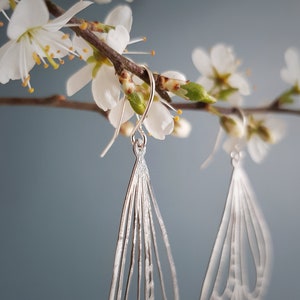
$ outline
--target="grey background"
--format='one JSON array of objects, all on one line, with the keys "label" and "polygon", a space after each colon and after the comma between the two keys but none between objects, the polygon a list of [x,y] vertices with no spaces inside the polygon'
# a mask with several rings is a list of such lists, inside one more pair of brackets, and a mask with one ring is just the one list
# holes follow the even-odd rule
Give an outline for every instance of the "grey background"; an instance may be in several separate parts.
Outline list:
[{"label": "grey background", "polygon": [[[134,159],[128,138],[120,137],[105,158],[100,159],[99,154],[111,137],[113,130],[106,120],[94,113],[49,108],[27,107],[0,107],[0,300],[54,299],[58,300],[107,299],[111,276],[114,251],[121,208]],[[190,80],[196,80],[198,74],[191,61],[191,51],[198,46],[209,48],[219,41],[231,45],[243,62],[243,69],[251,68],[250,82],[257,88],[246,100],[247,106],[272,100],[287,87],[280,79],[279,72],[284,65],[283,54],[288,46],[300,47],[300,2],[296,0],[254,0],[250,1],[220,0],[151,1],[135,0],[131,5],[134,18],[132,37],[147,35],[147,43],[134,45],[129,49],[142,50],[156,49],[156,56],[135,57],[137,62],[147,62],[153,70],[160,72],[171,69],[181,70]],[[167,228],[177,269],[182,299],[198,299],[201,284],[220,220],[231,174],[231,168],[228,156],[220,150],[208,169],[200,171],[199,166],[211,150],[218,127],[217,119],[204,113],[186,111],[184,115],[193,125],[191,136],[185,140],[169,137],[163,142],[149,139],[146,157],[153,185]],[[273,147],[263,165],[256,165],[247,157],[245,166],[271,231],[275,250],[272,279],[266,299],[300,299],[299,270],[299,166],[299,117],[282,117],[287,120],[289,131],[282,143]],[[58,72],[36,67],[31,74],[36,97],[65,92],[65,79],[82,65],[74,62],[65,64]],[[112,5],[93,6],[80,15],[92,19],[103,19],[109,9],[119,2],[113,1]],[[18,81],[0,87],[1,96],[28,96]],[[90,87],[72,97],[78,100],[91,101]],[[0,28],[1,40],[5,39],[5,28]],[[59,1],[65,7],[73,1]]]}]

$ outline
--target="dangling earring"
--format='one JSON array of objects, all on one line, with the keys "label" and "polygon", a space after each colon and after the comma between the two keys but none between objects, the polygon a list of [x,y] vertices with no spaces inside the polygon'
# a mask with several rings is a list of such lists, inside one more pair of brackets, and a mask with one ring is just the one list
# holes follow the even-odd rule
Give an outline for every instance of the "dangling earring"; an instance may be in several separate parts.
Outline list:
[{"label": "dangling earring", "polygon": [[[247,176],[242,166],[243,153],[237,143],[231,155],[233,170],[228,194],[220,226],[210,259],[201,291],[200,300],[211,299],[236,299],[241,300],[262,299],[269,283],[272,257],[272,250],[270,234],[263,215],[260,210],[256,202],[254,193]],[[245,127],[246,117],[242,114]],[[255,279],[250,280],[251,274]]]},{"label": "dangling earring", "polygon": [[[158,299],[167,299],[167,291],[158,249],[159,247],[157,241],[158,233],[155,228],[159,228],[164,245],[169,265],[173,290],[173,295],[169,298],[179,300],[179,294],[175,267],[167,234],[165,226],[152,190],[148,169],[144,156],[146,151],[147,138],[142,128],[142,124],[147,115],[153,100],[155,91],[155,81],[152,73],[145,67],[149,77],[151,90],[149,100],[145,111],[132,132],[131,139],[136,160],[128,186],[123,206],[116,249],[109,299],[144,299],[154,299],[157,294],[155,287],[155,280],[158,276],[160,285],[157,291],[161,290],[161,295]],[[133,277],[137,284],[135,292],[132,288]],[[128,256],[130,256],[129,261],[126,261]],[[130,255],[127,253],[130,249]]]}]

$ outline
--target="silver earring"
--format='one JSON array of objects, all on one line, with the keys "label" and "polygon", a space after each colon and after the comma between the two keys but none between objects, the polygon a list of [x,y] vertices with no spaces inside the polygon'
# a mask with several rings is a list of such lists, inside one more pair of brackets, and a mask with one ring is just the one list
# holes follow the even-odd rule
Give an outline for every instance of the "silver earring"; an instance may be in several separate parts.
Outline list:
[{"label": "silver earring", "polygon": [[[155,299],[155,295],[160,299],[167,299],[168,295],[167,291],[167,287],[159,254],[158,236],[161,235],[168,261],[170,278],[173,292],[169,299],[179,300],[179,293],[176,272],[166,229],[154,195],[150,181],[149,171],[144,157],[146,150],[147,138],[142,128],[142,124],[147,115],[154,97],[155,89],[155,81],[152,73],[145,67],[149,76],[151,89],[148,104],[143,115],[139,120],[132,133],[131,138],[133,149],[136,159],[129,182],[123,206],[116,249],[109,299],[147,299]],[[156,289],[156,279],[158,279],[159,284]],[[136,282],[136,289],[133,285],[133,281]]]},{"label": "silver earring", "polygon": [[[231,158],[233,169],[229,190],[220,226],[210,259],[201,291],[200,300],[212,299],[215,300],[223,300],[227,299],[246,300],[262,299],[268,286],[270,278],[272,257],[272,245],[269,230],[262,213],[256,202],[255,196],[248,178],[243,168],[242,163],[243,153],[237,144],[231,154]],[[241,112],[243,118],[245,124],[245,118]]]}]

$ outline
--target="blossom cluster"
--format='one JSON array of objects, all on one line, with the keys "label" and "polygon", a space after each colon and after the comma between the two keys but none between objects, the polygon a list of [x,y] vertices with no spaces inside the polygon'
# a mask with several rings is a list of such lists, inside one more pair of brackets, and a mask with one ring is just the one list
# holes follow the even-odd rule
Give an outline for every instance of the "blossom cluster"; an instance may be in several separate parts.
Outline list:
[{"label": "blossom cluster", "polygon": [[[201,74],[197,81],[206,88],[209,93],[222,102],[226,102],[235,109],[236,114],[223,114],[216,108],[210,110],[219,117],[221,127],[228,137],[223,146],[224,150],[230,153],[234,151],[239,151],[246,147],[253,161],[260,164],[266,156],[271,145],[280,141],[286,132],[286,124],[281,120],[268,115],[256,114],[244,114],[242,107],[244,96],[250,95],[251,91],[248,81],[245,75],[239,71],[240,60],[236,59],[232,48],[224,44],[217,44],[208,53],[201,48],[195,49],[192,54],[192,59],[195,66]],[[285,54],[285,58],[287,66],[281,70],[281,78],[292,87],[277,99],[275,104],[279,106],[281,105],[293,103],[293,96],[300,94],[300,58],[295,48],[289,48]]]},{"label": "blossom cluster", "polygon": [[[131,128],[128,122],[134,115],[143,115],[148,101],[150,86],[129,72],[124,71],[121,75],[116,73],[113,62],[103,56],[99,50],[81,37],[76,35],[72,36],[64,31],[70,26],[77,26],[84,30],[90,25],[96,37],[120,54],[125,55],[129,54],[127,47],[136,41],[130,39],[130,33],[133,21],[132,12],[128,5],[119,5],[108,14],[103,23],[92,24],[82,20],[77,24],[68,24],[71,18],[92,4],[90,1],[79,1],[57,18],[50,19],[49,11],[44,1],[36,0],[21,0],[17,2],[5,0],[0,0],[0,10],[8,20],[7,31],[8,42],[0,47],[0,83],[5,84],[11,80],[21,80],[23,86],[28,88],[29,93],[35,92],[31,82],[30,72],[35,65],[41,65],[45,68],[51,67],[58,69],[67,55],[71,59],[78,56],[84,64],[82,68],[69,77],[66,84],[67,95],[71,96],[90,83],[94,101],[102,111],[106,111],[111,124],[118,130],[131,132],[124,127]],[[195,83],[187,81],[182,73],[175,71],[168,71],[161,74],[161,83],[170,96],[176,95],[188,100],[202,101],[211,104],[218,100],[235,108],[237,114],[226,115],[212,105],[209,111],[213,113],[219,117],[221,128],[228,134],[229,138],[224,144],[224,149],[230,152],[237,147],[247,147],[253,160],[259,163],[265,157],[270,145],[278,142],[283,136],[285,127],[282,121],[264,116],[244,113],[242,107],[244,97],[250,95],[251,89],[246,76],[239,70],[240,60],[236,58],[232,48],[224,44],[217,44],[208,52],[201,48],[195,49],[192,53],[192,61],[201,75]],[[186,137],[190,133],[191,127],[188,121],[178,116],[180,112],[173,109],[171,105],[155,93],[154,101],[144,121],[144,125],[150,135],[157,139],[163,140],[166,135],[172,134],[179,137]],[[293,102],[293,96],[300,93],[300,61],[296,49],[290,48],[285,52],[286,67],[281,72],[281,78],[292,87],[279,97],[278,106]],[[7,13],[9,7],[13,10],[9,17]],[[95,1],[101,3],[106,3],[111,1]]]},{"label": "blossom cluster", "polygon": [[[9,41],[0,48],[0,82],[4,84],[11,80],[21,80],[24,87],[28,87],[30,93],[34,92],[30,79],[30,70],[36,65],[42,64],[46,69],[50,65],[57,70],[67,54],[71,60],[75,55],[85,61],[85,66],[70,77],[67,81],[66,87],[68,96],[71,96],[80,90],[90,82],[92,87],[92,95],[97,105],[104,111],[109,111],[108,118],[112,125],[116,127],[128,121],[136,113],[141,115],[144,111],[137,111],[127,96],[133,91],[123,90],[124,84],[120,84],[120,78],[116,73],[112,62],[101,54],[100,51],[80,37],[75,35],[72,39],[69,34],[64,33],[62,29],[68,26],[68,21],[77,13],[93,3],[88,1],[79,1],[58,18],[50,20],[49,13],[44,1],[34,0],[21,0],[15,7],[11,16],[8,20],[7,34]],[[130,32],[132,24],[132,12],[128,5],[120,5],[111,11],[102,23],[96,24],[101,29],[93,31],[96,36],[114,50],[121,54],[130,52],[126,49],[130,43]],[[144,124],[151,136],[158,139],[164,139],[166,135],[173,133],[178,136],[187,136],[190,130],[190,126],[185,126],[186,122],[183,120],[183,127],[178,117],[174,118],[162,99],[156,94],[154,103],[151,107]],[[133,77],[134,89],[144,90],[143,95],[147,94],[148,87],[137,79]],[[185,80],[182,74],[173,71],[172,76]],[[8,3],[1,2],[1,8],[5,10],[9,7]],[[77,25],[84,29],[85,23]],[[124,113],[119,114],[124,106]],[[140,99],[145,103],[148,99]],[[120,96],[125,93],[125,97]]]}]

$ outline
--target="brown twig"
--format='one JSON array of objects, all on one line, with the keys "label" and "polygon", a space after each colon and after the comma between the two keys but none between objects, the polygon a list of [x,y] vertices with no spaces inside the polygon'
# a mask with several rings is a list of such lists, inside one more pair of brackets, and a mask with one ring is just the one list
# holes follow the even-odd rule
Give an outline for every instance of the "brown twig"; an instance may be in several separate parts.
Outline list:
[{"label": "brown twig", "polygon": [[53,96],[42,98],[29,97],[25,98],[13,97],[0,97],[0,107],[5,105],[10,106],[45,106],[49,107],[62,108],[80,110],[87,111],[96,112],[100,114],[105,117],[107,117],[107,113],[99,108],[95,103],[77,102],[79,101],[66,100],[65,96],[61,95],[53,95]]},{"label": "brown twig", "polygon": [[[122,71],[125,69],[136,75],[144,81],[149,83],[148,74],[144,68],[123,56],[110,47],[104,42],[99,39],[91,30],[87,29],[83,30],[78,27],[70,27],[76,34],[80,36],[96,48],[103,56],[108,58],[113,64],[117,74],[121,75]],[[64,13],[63,9],[49,0],[45,0],[46,4],[50,13],[56,17],[60,16]],[[164,99],[169,102],[171,102],[170,98],[168,94],[165,90],[161,88],[160,81],[160,74],[154,74],[155,79],[156,83],[156,92]],[[71,24],[80,24],[82,21],[74,17],[68,22]]]},{"label": "brown twig", "polygon": [[[95,112],[100,114],[105,117],[107,117],[107,113],[99,108],[96,104],[91,102],[89,103],[77,101],[66,99],[66,97],[62,95],[55,95],[43,98],[27,97],[29,98],[7,97],[0,97],[0,106],[43,106],[59,108],[74,109],[78,110]],[[296,110],[277,107],[271,105],[260,107],[246,107],[241,109],[245,114],[264,113],[275,113],[290,114],[300,116],[300,110]],[[199,102],[195,103],[191,102],[184,102],[180,103],[173,103],[172,106],[176,109],[188,110],[205,111],[211,111],[211,106],[207,104]],[[227,115],[236,113],[236,107],[223,107],[214,105],[213,108],[221,114]]]}]

